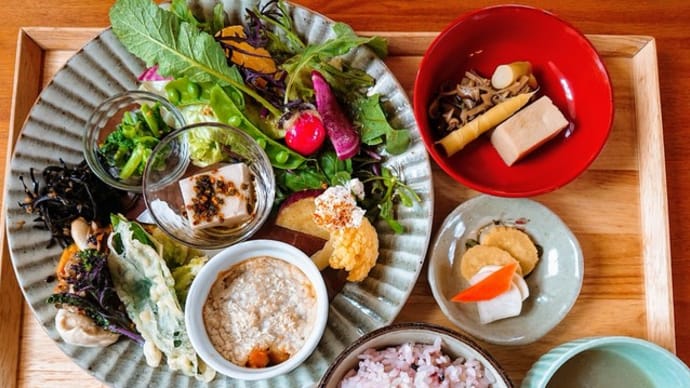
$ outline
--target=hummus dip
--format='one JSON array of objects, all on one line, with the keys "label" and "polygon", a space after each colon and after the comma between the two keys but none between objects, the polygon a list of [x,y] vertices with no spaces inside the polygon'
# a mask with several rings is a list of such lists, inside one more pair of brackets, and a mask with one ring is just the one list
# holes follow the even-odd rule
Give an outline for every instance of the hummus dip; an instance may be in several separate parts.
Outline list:
[{"label": "hummus dip", "polygon": [[278,364],[286,360],[300,349],[311,332],[316,314],[316,294],[311,282],[299,268],[287,262],[273,257],[262,256],[249,259],[236,264],[220,274],[212,286],[203,308],[203,319],[210,341],[218,352],[225,358],[238,366],[260,368]]}]

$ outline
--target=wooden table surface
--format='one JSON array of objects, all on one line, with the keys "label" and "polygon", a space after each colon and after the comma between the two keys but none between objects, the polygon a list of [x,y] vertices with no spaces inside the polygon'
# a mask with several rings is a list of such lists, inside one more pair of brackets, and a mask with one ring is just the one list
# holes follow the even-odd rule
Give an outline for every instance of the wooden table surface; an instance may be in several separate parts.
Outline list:
[{"label": "wooden table surface", "polygon": [[[521,2],[554,12],[584,32],[590,34],[621,34],[650,35],[656,39],[657,46],[665,147],[673,273],[677,353],[686,363],[690,363],[690,332],[684,329],[690,325],[690,226],[686,221],[690,216],[690,202],[684,194],[690,190],[690,168],[685,167],[690,161],[690,127],[686,122],[688,102],[690,94],[690,2],[666,0],[662,2],[643,1],[633,2],[620,0],[604,2],[592,0],[551,0]],[[5,160],[7,143],[15,52],[18,28],[24,26],[79,27],[104,27],[108,25],[107,13],[112,1],[94,0],[23,0],[7,0],[3,7],[0,28],[0,131],[0,160]],[[337,20],[344,21],[357,30],[402,31],[439,31],[456,16],[471,9],[500,3],[496,1],[385,0],[366,2],[359,0],[333,0],[328,2],[312,0],[299,0],[297,2]],[[0,163],[0,176],[4,177],[5,167]],[[5,272],[0,277],[13,276]]]}]

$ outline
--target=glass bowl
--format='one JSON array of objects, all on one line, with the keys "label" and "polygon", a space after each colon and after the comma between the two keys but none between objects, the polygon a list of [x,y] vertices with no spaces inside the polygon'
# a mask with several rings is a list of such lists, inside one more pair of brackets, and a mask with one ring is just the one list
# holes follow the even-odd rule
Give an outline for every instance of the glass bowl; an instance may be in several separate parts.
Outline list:
[{"label": "glass bowl", "polygon": [[114,132],[128,112],[140,112],[143,105],[151,106],[157,103],[160,104],[160,113],[170,130],[160,134],[160,138],[185,125],[185,121],[180,111],[166,99],[156,94],[144,91],[132,90],[112,96],[101,103],[91,114],[86,124],[83,139],[83,150],[85,159],[91,169],[102,181],[111,186],[126,191],[138,193],[142,192],[142,174],[134,173],[125,180],[118,176],[119,171],[115,168],[110,166],[99,149],[110,133]]},{"label": "glass bowl", "polygon": [[[165,233],[182,243],[200,249],[212,250],[224,248],[247,239],[259,230],[270,214],[275,196],[275,180],[273,170],[268,156],[255,140],[241,130],[225,124],[208,122],[188,125],[166,136],[154,149],[144,172],[143,187],[143,194],[146,205],[154,221]],[[244,163],[248,168],[250,179],[246,194],[247,210],[248,216],[231,225],[223,224],[202,226],[195,214],[202,213],[191,206],[190,197],[200,199],[199,194],[193,194],[188,185],[185,191],[188,197],[185,203],[181,181],[193,182],[193,191],[197,193],[199,177],[217,177],[218,169],[235,163]],[[221,202],[216,220],[231,219],[223,211]],[[222,194],[212,194],[210,198],[223,199]],[[218,182],[226,178],[217,178]],[[230,202],[229,196],[224,198]]]}]

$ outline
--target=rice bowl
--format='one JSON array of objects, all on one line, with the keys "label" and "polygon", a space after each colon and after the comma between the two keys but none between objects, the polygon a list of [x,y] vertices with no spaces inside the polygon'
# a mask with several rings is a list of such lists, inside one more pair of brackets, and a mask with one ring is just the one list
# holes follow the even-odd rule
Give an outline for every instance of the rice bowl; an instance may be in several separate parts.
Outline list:
[{"label": "rice bowl", "polygon": [[371,348],[366,350],[358,357],[359,361],[357,367],[350,370],[340,383],[340,387],[345,388],[387,386],[418,386],[437,387],[460,383],[470,387],[485,388],[490,387],[495,381],[495,377],[486,374],[483,364],[476,359],[466,359],[462,356],[454,360],[442,351],[441,346],[442,341],[440,337],[436,337],[433,344],[424,344],[406,343],[396,347],[389,347],[382,350]]},{"label": "rice bowl", "polygon": [[476,386],[482,387],[505,388],[514,386],[506,373],[490,355],[468,337],[441,326],[425,323],[401,323],[377,329],[363,336],[345,349],[328,368],[319,383],[318,387],[346,387],[350,386],[365,387],[402,386],[449,386],[450,381],[480,382]]}]

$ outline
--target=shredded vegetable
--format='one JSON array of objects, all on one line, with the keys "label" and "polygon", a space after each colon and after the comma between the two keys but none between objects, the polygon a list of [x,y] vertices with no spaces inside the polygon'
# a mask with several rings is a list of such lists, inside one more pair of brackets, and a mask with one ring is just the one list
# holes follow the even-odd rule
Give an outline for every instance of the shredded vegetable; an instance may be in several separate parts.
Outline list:
[{"label": "shredded vegetable", "polygon": [[436,133],[437,137],[442,137],[466,125],[493,107],[517,95],[534,91],[536,87],[529,75],[523,75],[507,87],[499,90],[492,87],[490,80],[481,76],[471,69],[466,72],[460,83],[453,85],[443,85],[437,96],[429,106],[429,115],[432,120],[433,128],[437,129]]}]

